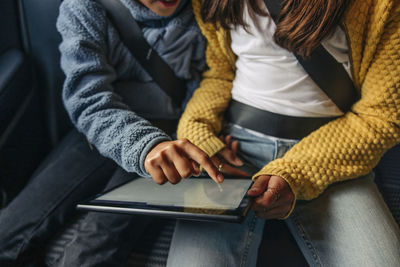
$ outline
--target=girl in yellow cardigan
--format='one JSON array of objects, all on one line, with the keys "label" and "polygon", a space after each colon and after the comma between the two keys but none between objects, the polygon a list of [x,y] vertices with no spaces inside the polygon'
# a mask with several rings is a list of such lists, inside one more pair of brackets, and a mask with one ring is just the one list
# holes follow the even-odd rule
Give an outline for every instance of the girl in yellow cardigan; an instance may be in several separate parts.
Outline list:
[{"label": "girl in yellow cardigan", "polygon": [[[310,265],[317,266],[400,266],[400,232],[374,184],[372,170],[385,151],[400,141],[400,2],[393,0],[284,0],[277,25],[273,22],[263,1],[239,0],[193,0],[194,11],[202,32],[208,40],[207,55],[208,70],[204,75],[202,83],[189,102],[178,127],[178,137],[188,139],[208,154],[221,171],[229,169],[231,161],[225,157],[230,146],[217,137],[222,131],[240,142],[240,156],[262,169],[252,177],[255,182],[248,194],[257,198],[253,205],[254,214],[249,215],[245,223],[236,225],[195,222],[179,222],[175,231],[168,262],[169,266],[254,266],[265,219],[286,218],[286,222]],[[320,43],[342,65],[359,91],[360,99],[354,103],[349,111],[342,111],[326,96],[303,69],[293,54],[307,58]],[[223,114],[235,114],[237,106],[259,111],[247,114],[249,120],[255,121],[254,128],[245,126],[238,120],[228,120],[222,125]],[[317,121],[331,121],[313,129],[295,118],[305,118]],[[286,122],[295,124],[306,133],[301,136],[285,131]],[[274,126],[271,118],[280,118]]]}]

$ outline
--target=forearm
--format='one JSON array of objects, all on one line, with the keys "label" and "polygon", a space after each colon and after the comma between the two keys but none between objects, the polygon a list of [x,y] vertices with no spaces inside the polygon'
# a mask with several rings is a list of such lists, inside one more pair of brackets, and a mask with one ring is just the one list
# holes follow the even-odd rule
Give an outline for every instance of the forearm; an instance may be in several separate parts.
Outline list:
[{"label": "forearm", "polygon": [[186,138],[199,147],[211,157],[225,146],[223,142],[217,138],[217,134],[221,131],[221,127],[224,111],[229,103],[231,96],[230,92],[231,84],[229,81],[224,81],[212,79],[205,79],[202,83],[200,88],[196,90],[192,98],[189,102],[184,113],[181,118],[177,129],[178,138]]},{"label": "forearm", "polygon": [[[334,121],[316,131],[293,147],[283,158],[274,161],[267,165],[258,173],[254,177],[264,174],[278,175],[284,178],[289,184],[296,198],[309,200],[316,197],[320,194],[332,183],[349,179],[356,178],[369,172],[378,162],[385,151],[399,141],[399,129],[395,124],[379,121],[374,118],[370,119],[362,118],[354,114],[348,114],[344,117]],[[371,128],[373,124],[380,126],[375,129]]]},{"label": "forearm", "polygon": [[[72,121],[76,128],[86,136],[90,143],[94,145],[102,155],[112,159],[128,172],[135,172],[145,176],[144,163],[144,158],[149,149],[159,142],[170,140],[169,136],[159,129],[153,126],[146,120],[135,113],[125,104],[124,104],[119,96],[115,94],[111,84],[115,79],[115,74],[112,68],[107,64],[91,64],[87,58],[84,62],[80,62],[76,59],[78,56],[69,54],[69,52],[63,50],[62,54],[63,60],[63,66],[66,76],[63,92],[63,97],[64,103]],[[81,51],[85,51],[82,47]]]},{"label": "forearm", "polygon": [[107,21],[104,13],[92,2],[67,1],[62,4],[60,11],[60,16],[57,22],[57,27],[63,38],[60,48],[61,56],[61,66],[66,76],[63,91],[63,101],[72,122],[79,131],[85,134],[88,139],[99,151],[103,155],[112,159],[129,172],[137,172],[144,176],[144,157],[150,148],[161,141],[171,140],[166,134],[132,111],[114,91],[113,84],[117,78],[115,70],[107,60],[108,49],[107,36]]},{"label": "forearm", "polygon": [[217,31],[214,26],[208,23],[203,22],[200,15],[200,11],[201,1],[193,1],[193,9],[202,34],[207,38],[206,61],[209,68],[203,75],[203,79],[199,88],[195,91],[184,112],[179,123],[177,133],[179,138],[186,138],[206,152],[211,157],[225,146],[223,142],[218,139],[217,136],[221,130],[221,126],[224,113],[231,99],[232,82],[234,77],[234,72],[228,57],[228,53],[224,42],[227,41],[226,36],[226,32],[221,29]]}]

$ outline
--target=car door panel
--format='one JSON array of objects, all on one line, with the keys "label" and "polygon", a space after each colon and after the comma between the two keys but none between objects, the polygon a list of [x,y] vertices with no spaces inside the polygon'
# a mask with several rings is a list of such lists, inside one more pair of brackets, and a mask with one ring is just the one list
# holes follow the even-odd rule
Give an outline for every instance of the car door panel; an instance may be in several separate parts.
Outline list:
[{"label": "car door panel", "polygon": [[2,0],[0,3],[0,45],[0,185],[1,195],[0,202],[1,206],[5,205],[15,196],[28,180],[34,170],[46,154],[50,149],[50,145],[48,135],[44,121],[44,111],[42,101],[38,94],[37,86],[34,80],[31,57],[26,53],[22,40],[21,28],[18,18],[18,7],[16,1],[10,0]]}]

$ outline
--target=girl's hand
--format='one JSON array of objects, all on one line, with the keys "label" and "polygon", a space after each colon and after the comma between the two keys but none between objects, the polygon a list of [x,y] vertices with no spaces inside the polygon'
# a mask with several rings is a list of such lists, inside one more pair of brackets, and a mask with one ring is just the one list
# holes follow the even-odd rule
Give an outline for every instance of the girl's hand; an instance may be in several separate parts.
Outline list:
[{"label": "girl's hand", "polygon": [[256,213],[259,218],[266,219],[277,219],[285,217],[290,211],[294,200],[294,195],[290,188],[288,184],[282,177],[278,176],[260,175],[255,181],[248,193],[249,197],[250,196],[256,197],[253,203],[252,208]]},{"label": "girl's hand", "polygon": [[201,165],[213,180],[218,183],[223,182],[223,176],[214,165],[210,158],[203,151],[186,139],[182,139],[180,140],[162,142],[158,144],[147,154],[144,165],[146,170],[152,177],[155,182],[159,184],[162,184],[168,181],[173,184],[179,183],[182,178],[186,178],[195,175],[200,175],[199,165]]},{"label": "girl's hand", "polygon": [[237,176],[242,176],[247,177],[251,175],[234,167],[237,166],[241,166],[244,164],[237,155],[238,147],[239,144],[237,140],[232,141],[232,135],[222,136],[219,137],[227,146],[220,151],[214,156],[211,159],[214,164],[218,169],[220,171],[226,174]]}]

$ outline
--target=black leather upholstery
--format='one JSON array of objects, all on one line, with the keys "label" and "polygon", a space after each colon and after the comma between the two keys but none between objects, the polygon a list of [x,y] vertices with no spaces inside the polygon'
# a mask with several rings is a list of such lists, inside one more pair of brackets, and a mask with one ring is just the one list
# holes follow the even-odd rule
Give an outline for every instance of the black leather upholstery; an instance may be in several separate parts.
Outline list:
[{"label": "black leather upholstery", "polygon": [[46,112],[46,122],[49,133],[51,143],[55,145],[67,131],[71,126],[70,122],[66,114],[61,97],[62,84],[64,79],[64,75],[60,67],[60,54],[58,48],[61,38],[55,26],[59,11],[58,11],[61,0],[19,0],[20,9],[23,21],[22,22],[25,47],[31,57],[35,69],[37,86],[39,89],[39,95],[44,101]]},{"label": "black leather upholstery", "polygon": [[[29,88],[15,84],[17,82],[22,83],[14,79],[21,70],[26,69],[26,59],[21,51],[15,48],[13,48],[6,51],[0,55],[0,123],[0,132],[2,135],[0,139],[0,148],[2,142],[5,142],[6,137],[4,134],[6,130],[11,131],[10,124],[22,103],[25,97],[28,95],[31,88]],[[21,88],[21,90],[14,90],[15,87]],[[9,89],[11,87],[14,89]]]},{"label": "black leather upholstery", "polygon": [[6,204],[15,196],[28,180],[34,170],[49,151],[51,146],[54,147],[71,126],[61,100],[61,92],[64,76],[59,65],[60,57],[58,47],[61,40],[55,26],[59,8],[60,0],[2,0],[0,4],[0,66],[0,160],[0,175],[2,195],[2,205]]},{"label": "black leather upholstery", "polygon": [[1,60],[0,75],[1,79],[0,100],[0,172],[1,206],[6,205],[19,191],[27,181],[41,160],[49,150],[45,128],[43,124],[43,110],[40,100],[35,91],[35,84],[32,79],[32,67],[30,58],[23,48],[21,34],[21,25],[19,22],[18,2],[14,0],[2,0],[0,3],[0,54]]},{"label": "black leather upholstery", "polygon": [[3,0],[0,3],[0,54],[7,50],[11,48],[22,49],[21,43],[18,26],[18,17],[16,16],[17,8],[17,1]]}]

